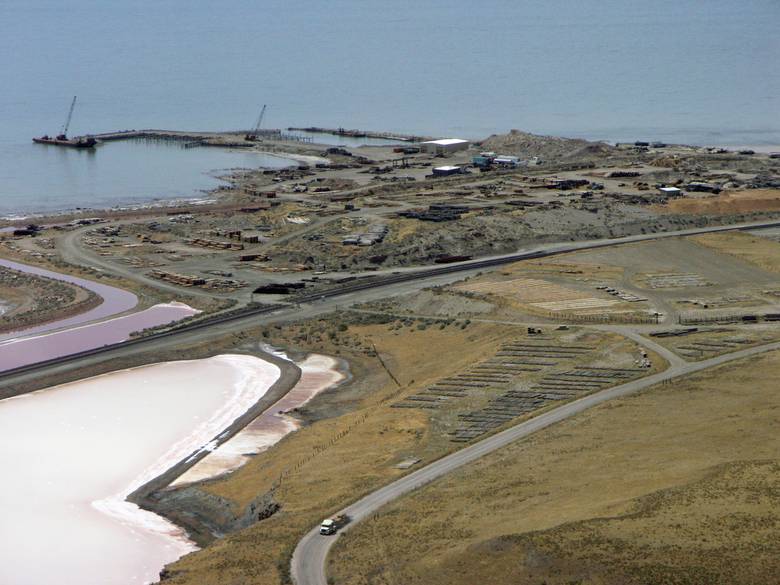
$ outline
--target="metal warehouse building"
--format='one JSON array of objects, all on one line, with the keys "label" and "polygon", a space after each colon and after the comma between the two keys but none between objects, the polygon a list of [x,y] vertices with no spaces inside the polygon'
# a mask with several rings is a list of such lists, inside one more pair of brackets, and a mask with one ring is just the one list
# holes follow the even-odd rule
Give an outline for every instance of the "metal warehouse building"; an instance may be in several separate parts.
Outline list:
[{"label": "metal warehouse building", "polygon": [[465,150],[469,147],[469,141],[467,140],[454,138],[448,138],[422,142],[420,145],[423,151],[430,154],[450,154],[458,151]]}]

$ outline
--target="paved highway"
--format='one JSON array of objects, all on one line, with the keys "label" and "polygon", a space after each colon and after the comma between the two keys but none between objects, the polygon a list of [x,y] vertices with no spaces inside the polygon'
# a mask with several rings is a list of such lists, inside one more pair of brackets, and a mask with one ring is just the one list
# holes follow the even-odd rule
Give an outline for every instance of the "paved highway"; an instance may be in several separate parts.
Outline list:
[{"label": "paved highway", "polygon": [[[388,503],[416,489],[511,443],[604,402],[637,392],[654,384],[717,366],[735,360],[780,348],[780,341],[750,348],[698,362],[690,363],[675,356],[669,368],[663,372],[595,393],[566,404],[500,432],[440,459],[366,496],[339,512],[350,516],[352,520],[339,534],[344,532]],[[339,536],[320,536],[318,525],[303,537],[294,551],[291,564],[291,574],[296,585],[327,585],[326,574],[326,563],[328,552]],[[640,337],[641,342],[657,351],[661,346]]]}]

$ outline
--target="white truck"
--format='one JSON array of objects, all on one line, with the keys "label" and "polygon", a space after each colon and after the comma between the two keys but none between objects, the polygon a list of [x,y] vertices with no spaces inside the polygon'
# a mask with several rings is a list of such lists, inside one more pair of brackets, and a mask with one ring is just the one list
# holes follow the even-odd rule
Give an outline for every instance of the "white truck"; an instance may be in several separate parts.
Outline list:
[{"label": "white truck", "polygon": [[330,535],[335,534],[338,530],[349,522],[351,518],[347,515],[344,514],[323,520],[320,526],[320,535]]}]

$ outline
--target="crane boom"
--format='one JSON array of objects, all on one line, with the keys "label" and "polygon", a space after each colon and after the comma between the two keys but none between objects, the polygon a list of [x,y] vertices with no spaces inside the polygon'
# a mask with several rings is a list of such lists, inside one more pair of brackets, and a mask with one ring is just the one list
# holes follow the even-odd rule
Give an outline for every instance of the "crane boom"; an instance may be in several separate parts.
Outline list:
[{"label": "crane boom", "polygon": [[265,103],[262,108],[259,116],[254,130],[254,134],[256,135],[259,133],[262,123],[266,110],[267,106]]},{"label": "crane boom", "polygon": [[256,123],[253,129],[245,135],[245,139],[251,141],[256,141],[259,135],[261,126],[263,121],[267,106],[268,105],[264,104],[259,115]]},{"label": "crane boom", "polygon": [[66,120],[65,124],[63,126],[61,134],[62,136],[66,136],[70,125],[76,102],[78,96],[74,96],[72,101],[70,107]]}]

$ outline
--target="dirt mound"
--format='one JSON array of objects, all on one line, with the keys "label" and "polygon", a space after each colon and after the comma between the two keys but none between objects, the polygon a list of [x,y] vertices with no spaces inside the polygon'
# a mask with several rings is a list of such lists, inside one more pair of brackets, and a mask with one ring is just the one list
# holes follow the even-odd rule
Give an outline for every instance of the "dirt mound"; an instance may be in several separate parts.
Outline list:
[{"label": "dirt mound", "polygon": [[677,155],[667,155],[655,159],[650,162],[650,166],[661,167],[668,167],[672,168],[678,166],[680,159]]},{"label": "dirt mound", "polygon": [[525,157],[537,156],[546,160],[559,159],[575,159],[600,158],[612,154],[616,148],[604,143],[586,141],[588,140],[537,135],[514,129],[507,134],[492,135],[482,142],[482,147],[487,150],[497,151],[503,154],[510,154]]}]

